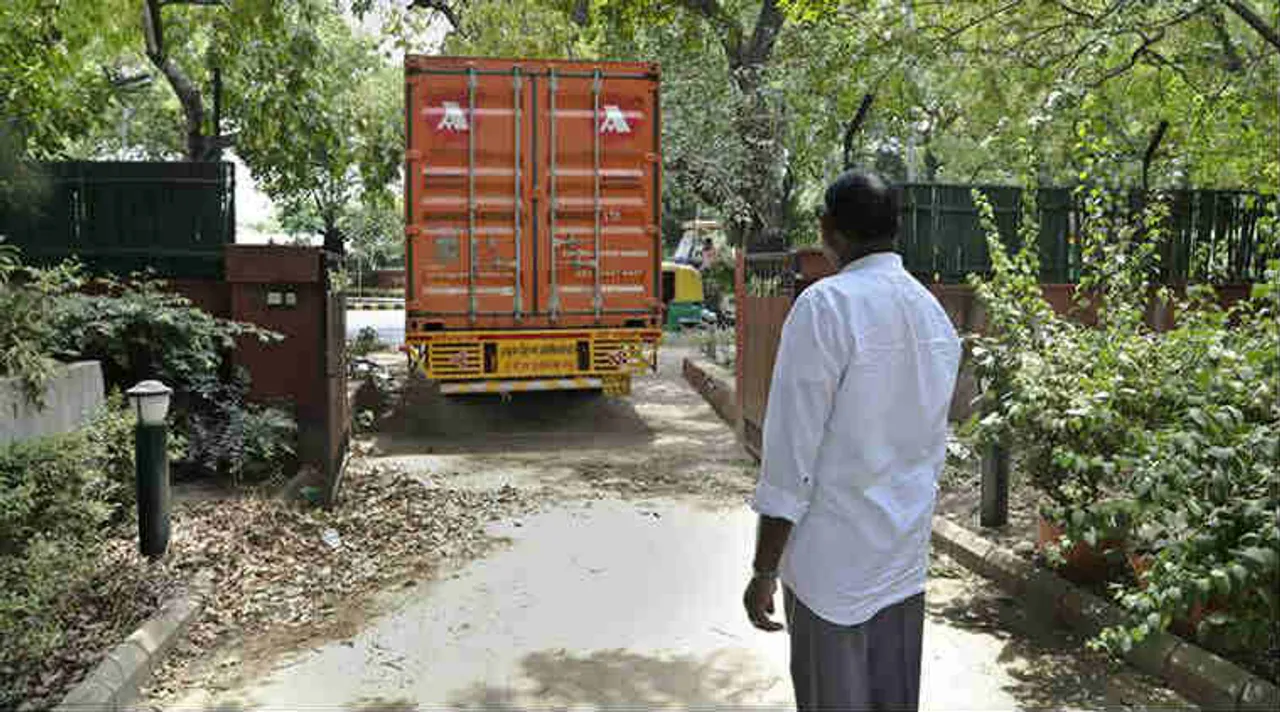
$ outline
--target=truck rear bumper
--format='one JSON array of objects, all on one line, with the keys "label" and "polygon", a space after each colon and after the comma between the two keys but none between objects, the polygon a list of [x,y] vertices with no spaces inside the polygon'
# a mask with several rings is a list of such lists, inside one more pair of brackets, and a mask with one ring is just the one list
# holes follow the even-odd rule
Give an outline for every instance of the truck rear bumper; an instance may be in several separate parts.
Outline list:
[{"label": "truck rear bumper", "polygon": [[440,384],[440,392],[447,395],[476,394],[502,394],[524,392],[567,390],[605,390],[605,379],[596,377],[583,378],[508,380],[460,382],[445,382]]},{"label": "truck rear bumper", "polygon": [[454,331],[409,338],[405,348],[427,378],[441,383],[468,382],[543,381],[590,378],[607,380],[615,376],[638,374],[656,369],[657,351],[661,338],[661,330],[586,329],[554,331]]}]

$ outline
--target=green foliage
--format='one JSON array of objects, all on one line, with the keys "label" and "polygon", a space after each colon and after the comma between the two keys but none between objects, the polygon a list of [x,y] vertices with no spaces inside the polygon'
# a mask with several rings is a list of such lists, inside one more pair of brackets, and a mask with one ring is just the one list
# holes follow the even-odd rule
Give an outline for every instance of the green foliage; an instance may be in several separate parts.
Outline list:
[{"label": "green foliage", "polygon": [[284,337],[254,325],[217,318],[197,308],[186,297],[166,290],[164,282],[147,275],[137,275],[124,280],[109,277],[93,280],[93,294],[68,294],[45,313],[53,328],[52,352],[62,358],[100,359],[108,385],[126,388],[141,380],[156,378],[179,390],[212,378],[216,379],[227,369],[225,358],[240,338],[251,338],[267,344],[277,342]]},{"label": "green foliage", "polygon": [[263,477],[287,466],[293,457],[294,424],[281,412],[247,404],[248,378],[241,368],[234,367],[229,359],[238,339],[251,338],[266,343],[278,342],[282,336],[249,324],[220,319],[198,309],[185,297],[164,290],[164,283],[143,275],[126,280],[108,278],[93,281],[93,293],[66,292],[68,286],[80,287],[82,283],[74,266],[51,271],[64,279],[59,288],[46,295],[38,318],[44,330],[35,348],[63,359],[92,359],[101,362],[107,387],[125,389],[149,377],[161,380],[175,390],[170,419],[173,424],[172,450],[179,466],[206,473],[219,473],[238,481],[243,477]]},{"label": "green foliage", "polygon": [[116,390],[110,392],[95,418],[84,432],[96,462],[108,483],[105,488],[108,493],[107,499],[113,507],[112,516],[116,521],[133,517],[136,498],[134,448],[136,417],[122,392]]},{"label": "green foliage", "polygon": [[265,480],[283,473],[296,456],[297,424],[293,416],[284,410],[272,407],[250,406],[245,412],[241,432],[241,444],[233,457],[243,465],[236,473],[238,477],[250,480]]},{"label": "green foliage", "polygon": [[0,252],[0,377],[15,377],[19,379],[27,397],[33,403],[42,404],[45,386],[55,367],[55,362],[48,353],[49,347],[56,335],[56,327],[50,321],[46,310],[51,302],[74,282],[74,267],[64,267],[47,270],[37,270],[23,267],[17,249],[1,246],[7,248]]},{"label": "green foliage", "polygon": [[[125,45],[138,15],[135,4],[126,0],[64,0],[58,3],[41,0],[12,0],[0,6],[0,106],[4,106],[0,123],[0,134],[8,134],[18,155],[42,159],[59,156],[71,140],[115,117],[100,110],[110,99],[110,86],[102,70]],[[0,170],[0,194],[6,173]]]},{"label": "green foliage", "polygon": [[[358,259],[361,270],[369,270],[404,264],[404,213],[395,201],[377,201],[372,203],[363,201],[350,209],[341,224],[341,229],[347,240],[347,252],[349,256]],[[396,296],[404,294],[401,289]]]},{"label": "green foliage", "polygon": [[[92,567],[110,519],[130,514],[133,500],[132,417],[117,394],[85,429],[71,433],[0,446],[0,637],[6,641],[0,648],[0,669],[24,669],[29,661],[39,660],[65,644],[62,620],[68,613],[68,592],[81,584]],[[18,692],[0,684],[0,706],[16,706]]]},{"label": "green foliage", "polygon": [[382,61],[375,40],[357,35],[339,14],[309,2],[275,9],[286,34],[276,43],[259,51],[228,54],[226,70],[235,81],[228,96],[228,108],[238,129],[237,148],[259,184],[287,217],[312,217],[304,227],[333,237],[351,231],[368,239],[368,227],[380,237],[391,233],[402,239],[402,231],[394,231],[399,219],[398,198],[387,189],[398,177],[403,154],[403,79],[401,70]]},{"label": "green foliage", "polygon": [[[1223,3],[1191,0],[1116,4],[1103,0],[1066,3],[1042,0],[1012,3],[843,3],[836,0],[786,0],[797,36],[781,42],[786,83],[794,89],[796,141],[818,147],[817,151],[795,146],[799,172],[807,179],[832,170],[838,161],[840,132],[865,93],[876,95],[872,115],[855,144],[858,163],[875,164],[885,150],[905,160],[908,137],[916,143],[915,174],[922,179],[955,182],[1016,182],[1022,142],[1030,142],[1044,159],[1039,182],[1069,184],[1078,172],[1074,145],[1080,124],[1098,122],[1114,140],[1108,162],[1131,184],[1137,184],[1146,143],[1161,118],[1172,122],[1151,170],[1154,185],[1276,189],[1280,172],[1271,141],[1280,123],[1274,91],[1280,67],[1274,48]],[[1259,10],[1274,22],[1278,5],[1269,1]]]},{"label": "green foliage", "polygon": [[[974,281],[992,327],[973,343],[983,403],[975,428],[981,439],[1005,442],[1019,467],[1048,498],[1044,516],[1065,525],[1065,544],[1122,540],[1127,551],[1154,555],[1154,563],[1140,581],[1116,582],[1116,597],[1133,618],[1126,626],[1107,631],[1098,642],[1121,650],[1203,606],[1216,607],[1205,625],[1225,633],[1212,643],[1222,651],[1264,651],[1276,634],[1280,603],[1276,591],[1280,528],[1274,514],[1280,506],[1280,351],[1280,292],[1258,291],[1255,297],[1225,309],[1212,289],[1193,286],[1184,298],[1150,286],[1158,265],[1161,208],[1156,201],[1137,216],[1110,201],[1108,189],[1085,189],[1083,278],[1074,299],[1074,319],[1057,315],[1039,293],[1033,236],[1024,236],[1022,249],[1010,258],[985,209],[994,274]],[[1177,317],[1174,329],[1155,333],[1145,322],[1152,299],[1170,305]]]},{"label": "green foliage", "polygon": [[363,356],[381,349],[386,346],[381,340],[376,328],[369,326],[364,326],[357,333],[356,338],[349,342],[348,349],[351,354],[358,356]]}]

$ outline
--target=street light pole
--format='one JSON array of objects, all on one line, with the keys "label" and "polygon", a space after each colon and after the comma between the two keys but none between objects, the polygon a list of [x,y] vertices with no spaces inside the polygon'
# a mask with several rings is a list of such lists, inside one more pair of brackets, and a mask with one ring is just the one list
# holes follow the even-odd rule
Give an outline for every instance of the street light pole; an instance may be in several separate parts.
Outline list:
[{"label": "street light pole", "polygon": [[167,431],[166,418],[172,390],[159,381],[149,380],[139,383],[127,391],[137,415],[135,438],[136,485],[140,552],[152,561],[162,556],[167,549],[170,531],[169,511],[170,507],[170,490],[167,454]]}]

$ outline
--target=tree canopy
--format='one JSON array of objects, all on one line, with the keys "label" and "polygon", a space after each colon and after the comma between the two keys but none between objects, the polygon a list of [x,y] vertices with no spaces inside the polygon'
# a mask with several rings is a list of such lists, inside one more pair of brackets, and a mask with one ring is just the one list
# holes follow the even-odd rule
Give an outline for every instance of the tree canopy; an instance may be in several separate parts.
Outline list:
[{"label": "tree canopy", "polygon": [[[573,0],[553,1],[440,0],[413,2],[423,12],[447,18],[452,30],[444,50],[459,54],[638,59],[662,63],[667,205],[705,205],[729,223],[737,240],[776,242],[781,232],[794,241],[813,237],[813,227],[804,218],[825,183],[849,162],[874,167],[895,180],[1008,183],[1019,180],[1031,155],[1042,184],[1070,185],[1079,179],[1081,136],[1103,137],[1089,145],[1107,151],[1119,179],[1137,186],[1151,136],[1163,120],[1170,124],[1150,165],[1151,187],[1243,188],[1274,192],[1280,183],[1274,137],[1280,133],[1276,88],[1280,78],[1280,49],[1275,42],[1280,2],[1080,0],[861,0]],[[856,132],[849,125],[865,102],[869,108]]]},{"label": "tree canopy", "polygon": [[[442,50],[449,54],[653,60],[663,65],[664,201],[672,210],[719,214],[736,240],[766,243],[812,238],[810,211],[824,183],[848,163],[874,166],[893,180],[1006,183],[1018,179],[1031,155],[1041,183],[1063,185],[1079,180],[1081,138],[1107,152],[1118,179],[1138,184],[1151,136],[1164,120],[1169,127],[1150,163],[1150,186],[1240,188],[1275,192],[1280,185],[1275,136],[1280,135],[1280,0],[1266,0],[490,0],[239,0],[233,1],[15,0],[0,10],[0,86],[8,151],[23,158],[100,157],[207,158],[231,143],[282,209],[337,238],[344,221],[376,204],[390,211],[402,148],[397,51],[434,51],[419,39],[427,27],[445,32]],[[215,69],[225,89],[215,108]]]}]

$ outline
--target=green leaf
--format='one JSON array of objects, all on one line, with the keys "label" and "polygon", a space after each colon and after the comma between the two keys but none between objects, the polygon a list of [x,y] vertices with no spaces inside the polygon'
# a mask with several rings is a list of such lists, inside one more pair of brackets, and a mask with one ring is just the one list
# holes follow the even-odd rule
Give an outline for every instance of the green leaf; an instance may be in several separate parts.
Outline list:
[{"label": "green leaf", "polygon": [[1235,582],[1238,588],[1243,588],[1247,586],[1250,576],[1248,569],[1238,562],[1231,562],[1227,567],[1231,577]]},{"label": "green leaf", "polygon": [[1280,563],[1280,555],[1276,550],[1262,547],[1252,546],[1244,549],[1239,552],[1239,557],[1243,560],[1257,566],[1260,571],[1265,574],[1276,570],[1278,563]]},{"label": "green leaf", "polygon": [[1216,568],[1210,571],[1210,577],[1214,585],[1214,589],[1224,596],[1229,596],[1232,591],[1232,587],[1231,578],[1224,569]]}]

